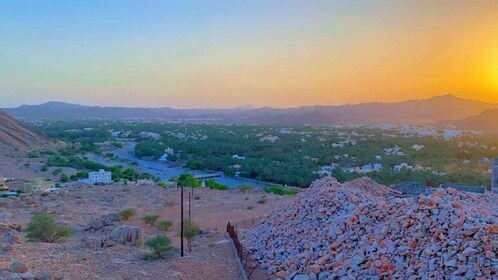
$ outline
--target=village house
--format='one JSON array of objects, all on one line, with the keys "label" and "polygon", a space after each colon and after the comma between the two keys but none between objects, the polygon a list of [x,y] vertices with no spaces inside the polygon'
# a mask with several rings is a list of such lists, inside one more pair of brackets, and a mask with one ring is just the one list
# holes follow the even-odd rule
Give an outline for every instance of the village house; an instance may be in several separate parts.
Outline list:
[{"label": "village house", "polygon": [[238,160],[245,160],[245,157],[243,156],[241,156],[237,154],[233,155],[232,154],[232,158]]},{"label": "village house", "polygon": [[113,182],[112,179],[112,172],[108,171],[103,170],[105,169],[100,169],[99,171],[95,172],[89,172],[88,178],[79,180],[81,182],[87,183],[90,184],[109,184]]},{"label": "village house", "polygon": [[402,163],[398,165],[395,165],[393,168],[393,169],[395,172],[399,172],[404,169],[413,170],[413,166],[409,165],[406,163]]},{"label": "village house", "polygon": [[50,190],[53,186],[53,182],[45,180],[46,179],[41,178],[37,178],[33,180],[33,181],[25,183],[22,189],[23,192],[28,193],[36,193],[49,192]]},{"label": "village house", "polygon": [[331,166],[333,165],[329,166],[321,166],[319,170],[314,173],[317,174],[321,177],[330,176],[332,176],[332,173],[335,168],[335,166]]},{"label": "village house", "polygon": [[423,149],[425,147],[422,145],[416,144],[412,146],[412,150],[413,149],[417,151],[419,151]]}]

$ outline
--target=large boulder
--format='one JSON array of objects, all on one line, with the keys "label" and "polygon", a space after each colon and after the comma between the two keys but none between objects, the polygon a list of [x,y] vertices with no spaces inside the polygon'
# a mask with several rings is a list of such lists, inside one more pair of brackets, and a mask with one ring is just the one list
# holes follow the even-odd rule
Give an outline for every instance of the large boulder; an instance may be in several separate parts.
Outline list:
[{"label": "large boulder", "polygon": [[101,217],[92,221],[86,226],[85,231],[92,231],[92,232],[101,230],[102,228],[110,226],[116,226],[121,220],[121,216],[117,213],[111,213],[104,215]]},{"label": "large boulder", "polygon": [[123,225],[115,228],[108,237],[103,240],[102,244],[105,244],[102,246],[107,246],[110,244],[109,241],[113,242],[117,244],[130,245],[136,245],[137,241],[141,238],[141,231],[139,227],[133,226]]},{"label": "large boulder", "polygon": [[25,273],[28,271],[28,267],[22,262],[18,261],[14,261],[9,267],[9,271],[13,273]]}]

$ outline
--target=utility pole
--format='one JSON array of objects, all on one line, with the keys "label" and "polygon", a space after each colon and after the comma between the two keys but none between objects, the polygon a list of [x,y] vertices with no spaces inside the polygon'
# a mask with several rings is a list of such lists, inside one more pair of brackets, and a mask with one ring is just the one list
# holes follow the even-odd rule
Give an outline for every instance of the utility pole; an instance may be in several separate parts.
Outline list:
[{"label": "utility pole", "polygon": [[184,227],[183,223],[184,217],[183,209],[184,203],[183,204],[184,198],[184,190],[182,185],[181,188],[181,231],[181,257],[184,257]]},{"label": "utility pole", "polygon": [[193,194],[189,193],[189,220],[191,220],[191,199],[192,195]]}]

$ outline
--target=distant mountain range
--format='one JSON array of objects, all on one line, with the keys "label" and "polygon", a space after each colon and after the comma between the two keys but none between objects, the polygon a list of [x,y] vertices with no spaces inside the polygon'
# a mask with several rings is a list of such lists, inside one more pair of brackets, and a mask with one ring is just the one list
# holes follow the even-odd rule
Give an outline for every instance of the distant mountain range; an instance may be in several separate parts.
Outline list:
[{"label": "distant mountain range", "polygon": [[498,109],[498,104],[487,103],[478,101],[459,98],[452,95],[445,95],[427,99],[390,103],[365,103],[353,105],[325,106],[306,106],[286,109],[268,108],[200,109],[146,108],[107,107],[87,106],[57,102],[51,102],[39,105],[25,105],[15,108],[5,109],[8,113],[18,118],[39,119],[107,119],[115,120],[122,119],[154,119],[177,120],[208,121],[220,123],[282,124],[340,124],[344,125],[361,124],[432,124],[459,120],[480,114],[485,110]]}]

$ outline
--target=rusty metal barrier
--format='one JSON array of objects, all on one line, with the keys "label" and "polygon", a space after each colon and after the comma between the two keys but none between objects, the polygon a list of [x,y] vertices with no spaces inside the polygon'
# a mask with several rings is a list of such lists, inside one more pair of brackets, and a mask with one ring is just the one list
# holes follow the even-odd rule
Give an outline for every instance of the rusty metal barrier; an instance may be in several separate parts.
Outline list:
[{"label": "rusty metal barrier", "polygon": [[234,224],[228,222],[227,227],[227,232],[232,240],[241,263],[243,268],[247,274],[247,278],[249,279],[258,266],[256,265],[252,268],[248,266],[250,259],[250,252],[248,252],[240,241],[239,238],[237,228],[246,228],[256,224],[262,220],[262,218],[253,218],[255,219],[248,220]]}]

